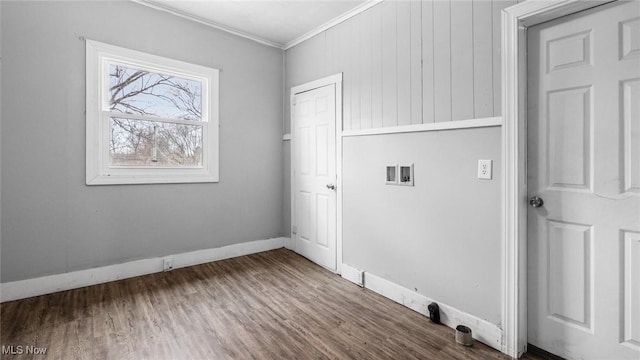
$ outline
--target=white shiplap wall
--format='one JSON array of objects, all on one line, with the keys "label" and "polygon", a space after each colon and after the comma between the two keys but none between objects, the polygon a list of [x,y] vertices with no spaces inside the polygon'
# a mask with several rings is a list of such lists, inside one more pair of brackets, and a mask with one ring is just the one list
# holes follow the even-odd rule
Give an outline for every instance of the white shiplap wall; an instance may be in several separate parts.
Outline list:
[{"label": "white shiplap wall", "polygon": [[[344,72],[344,130],[353,130],[500,116],[500,10],[517,2],[516,0],[455,0],[417,1],[385,1],[346,21],[286,51],[286,88],[339,72]],[[285,132],[289,132],[288,95],[287,93]]]},{"label": "white shiplap wall", "polygon": [[[428,132],[404,132],[413,125],[500,116],[500,10],[517,1],[465,0],[410,1],[385,1],[354,17],[286,51],[286,88],[340,72],[344,72],[344,127],[350,135],[371,133],[385,126],[387,131],[400,130],[404,133],[369,136],[348,136],[342,138],[342,166],[343,262],[371,274],[383,274],[384,278],[407,289],[458,309],[498,327],[501,322],[500,241],[500,193],[501,159],[500,128],[494,127]],[[386,164],[413,163],[415,167],[415,187],[385,186],[383,177]],[[478,159],[494,159],[494,181],[479,180],[475,177]],[[290,141],[284,141],[285,175],[289,175],[286,160],[290,152]],[[289,209],[285,209],[283,233],[289,233]],[[283,204],[290,204],[290,188],[285,185]],[[288,92],[284,114],[289,115]],[[454,127],[440,123],[432,127]],[[288,117],[285,123],[285,133],[289,128]],[[461,268],[450,264],[465,264]],[[481,273],[467,270],[482,269]]]}]

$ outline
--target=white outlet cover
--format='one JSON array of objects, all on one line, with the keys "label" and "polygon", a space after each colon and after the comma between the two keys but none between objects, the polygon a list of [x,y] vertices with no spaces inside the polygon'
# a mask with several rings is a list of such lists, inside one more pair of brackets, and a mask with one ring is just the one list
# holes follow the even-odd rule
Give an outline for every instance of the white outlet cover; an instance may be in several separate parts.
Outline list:
[{"label": "white outlet cover", "polygon": [[165,271],[165,272],[173,270],[173,266],[172,259],[170,258],[165,258],[163,261],[163,271]]},{"label": "white outlet cover", "polygon": [[478,170],[477,175],[478,179],[484,179],[491,180],[492,178],[492,160],[478,160]]}]

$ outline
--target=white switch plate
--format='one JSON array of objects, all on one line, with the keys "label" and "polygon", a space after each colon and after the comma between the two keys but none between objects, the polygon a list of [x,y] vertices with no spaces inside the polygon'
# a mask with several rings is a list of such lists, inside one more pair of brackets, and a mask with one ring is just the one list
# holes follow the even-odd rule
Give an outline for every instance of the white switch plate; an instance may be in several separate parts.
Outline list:
[{"label": "white switch plate", "polygon": [[486,179],[491,180],[492,178],[492,160],[478,160],[478,176],[477,174],[478,179]]}]

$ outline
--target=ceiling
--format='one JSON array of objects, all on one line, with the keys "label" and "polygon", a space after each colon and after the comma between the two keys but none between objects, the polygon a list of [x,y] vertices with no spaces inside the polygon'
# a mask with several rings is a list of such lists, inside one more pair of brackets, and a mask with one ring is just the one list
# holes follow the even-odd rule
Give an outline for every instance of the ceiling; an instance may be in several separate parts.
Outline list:
[{"label": "ceiling", "polygon": [[134,0],[138,3],[168,12],[273,46],[286,49],[318,32],[323,30],[374,4],[380,0],[208,0]]}]

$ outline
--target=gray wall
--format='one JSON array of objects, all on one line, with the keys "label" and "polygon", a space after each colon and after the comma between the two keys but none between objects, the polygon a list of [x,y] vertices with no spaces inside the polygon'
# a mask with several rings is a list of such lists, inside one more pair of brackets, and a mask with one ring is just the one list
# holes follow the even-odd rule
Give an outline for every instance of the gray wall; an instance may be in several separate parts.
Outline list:
[{"label": "gray wall", "polygon": [[[497,324],[501,322],[500,223],[500,127],[343,138],[343,240],[344,262],[390,280],[424,295]],[[515,4],[517,0],[384,2],[286,51],[285,56],[285,109],[289,109],[290,87],[340,72],[343,72],[344,106],[344,129],[356,131],[361,129],[500,116],[500,9]],[[384,186],[384,166],[400,162],[415,163],[416,186],[412,188]],[[478,180],[476,175],[478,159],[494,160],[494,181]],[[290,131],[289,111],[285,111],[285,133]],[[288,234],[290,225],[285,218],[283,232]]]},{"label": "gray wall", "polygon": [[[501,309],[500,173],[500,127],[370,136],[346,137],[343,141],[343,263],[379,276],[438,301],[447,304],[496,324],[500,323]],[[414,163],[414,187],[385,185],[385,166],[391,164],[408,164]],[[494,159],[494,180],[477,180],[477,159]]]},{"label": "gray wall", "polygon": [[[1,282],[7,282],[152,257],[282,236],[283,190],[283,154],[281,136],[282,119],[283,55],[281,51],[130,2],[1,2],[2,72],[1,191],[2,235]],[[79,36],[99,41],[198,64],[222,69],[220,80],[220,182],[207,184],[85,186],[85,47]]]}]

